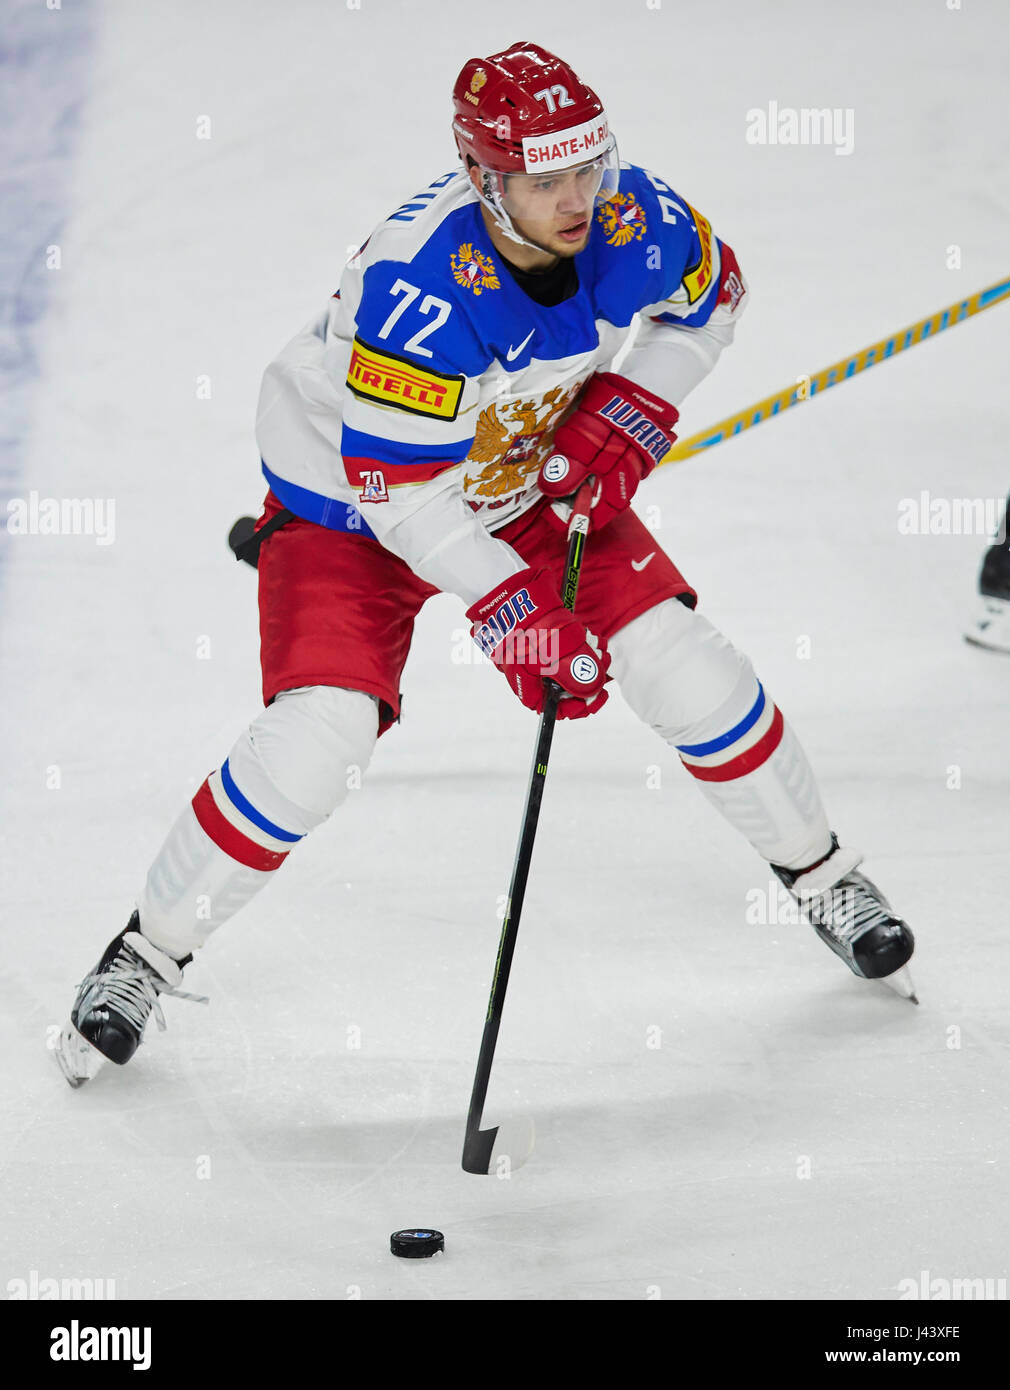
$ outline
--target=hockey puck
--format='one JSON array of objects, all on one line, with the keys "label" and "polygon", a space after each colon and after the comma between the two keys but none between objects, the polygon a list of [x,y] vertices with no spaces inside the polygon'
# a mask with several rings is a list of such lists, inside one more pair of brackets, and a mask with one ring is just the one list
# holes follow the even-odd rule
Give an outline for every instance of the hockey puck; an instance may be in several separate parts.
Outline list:
[{"label": "hockey puck", "polygon": [[445,1242],[443,1234],[435,1229],[404,1229],[393,1233],[390,1238],[390,1249],[394,1255],[405,1258],[425,1258],[444,1251]]}]

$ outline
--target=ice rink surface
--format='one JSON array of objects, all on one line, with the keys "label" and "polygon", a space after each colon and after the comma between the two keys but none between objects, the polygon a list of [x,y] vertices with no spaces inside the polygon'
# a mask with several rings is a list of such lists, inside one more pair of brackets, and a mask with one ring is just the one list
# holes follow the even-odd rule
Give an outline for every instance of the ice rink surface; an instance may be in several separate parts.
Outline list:
[{"label": "ice rink surface", "polygon": [[[902,498],[1002,497],[1009,486],[1006,305],[692,461],[659,469],[635,504],[792,721],[812,758],[835,827],[916,931],[919,1009],[853,976],[777,899],[768,869],[703,800],[673,757],[615,696],[599,717],[559,727],[487,1112],[532,1114],[539,1138],[530,1163],[505,1180],[460,1171],[462,1132],[536,726],[494,671],[469,657],[461,602],[442,596],[423,610],[405,675],[403,722],[380,742],[365,783],[188,970],[184,988],[211,996],[209,1007],[171,999],[135,1061],[71,1092],[47,1048],[83,975],[124,922],[166,829],[259,706],[255,576],[225,551],[227,526],[263,498],[252,426],[261,369],[336,287],[345,256],[396,206],[456,162],[448,123],[451,82],[464,60],[526,37],[562,53],[603,96],[624,158],[647,165],[702,210],[738,253],[753,299],[732,349],[681,410],[684,435],[1008,274],[1007,26],[1003,0],[690,5],[516,0],[500,22],[490,6],[438,3],[112,3],[56,9],[14,3],[4,57],[19,120],[6,126],[3,384],[6,495],[115,499],[114,544],[86,536],[0,536],[0,671],[5,715],[0,993],[0,1295],[14,1278],[104,1278],[122,1299],[897,1299],[904,1279],[1007,1278],[1009,661],[962,643],[985,536],[899,534]],[[853,151],[747,143],[747,113],[769,104],[852,111]],[[390,1231],[428,1222],[446,1233],[446,1256],[417,1263],[389,1255]]]}]

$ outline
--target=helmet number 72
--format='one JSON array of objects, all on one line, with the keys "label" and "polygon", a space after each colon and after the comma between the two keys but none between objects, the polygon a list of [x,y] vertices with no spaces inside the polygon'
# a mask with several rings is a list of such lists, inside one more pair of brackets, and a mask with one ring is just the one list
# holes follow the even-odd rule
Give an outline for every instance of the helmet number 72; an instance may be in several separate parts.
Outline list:
[{"label": "helmet number 72", "polygon": [[[554,114],[558,107],[575,106],[575,102],[569,95],[566,87],[559,83],[533,93],[535,99],[544,102],[550,114]],[[557,96],[557,102],[555,102],[555,96]]]}]

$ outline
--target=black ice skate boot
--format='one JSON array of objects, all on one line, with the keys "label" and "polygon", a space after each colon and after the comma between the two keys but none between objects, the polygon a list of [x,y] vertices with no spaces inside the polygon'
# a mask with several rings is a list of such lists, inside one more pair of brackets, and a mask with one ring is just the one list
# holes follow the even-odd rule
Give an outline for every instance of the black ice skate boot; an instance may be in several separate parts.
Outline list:
[{"label": "black ice skate boot", "polygon": [[189,955],[178,962],[154,946],[139,930],[139,915],[135,910],[127,927],[110,943],[96,967],[82,980],[70,1019],[62,1031],[57,1048],[57,1060],[70,1085],[76,1087],[93,1077],[106,1060],[122,1066],[132,1058],[142,1039],[147,1020],[153,1010],[159,1029],[167,1028],[157,996],[166,994],[206,1003],[206,998],[179,991],[183,968],[193,958]]},{"label": "black ice skate boot", "polygon": [[[992,545],[986,552],[979,579],[979,593],[973,618],[964,635],[969,643],[992,650],[1010,653],[1010,547],[1005,543]],[[1010,509],[1004,524],[1004,534],[1010,524]]]},{"label": "black ice skate boot", "polygon": [[859,977],[886,982],[893,990],[917,1003],[909,971],[905,968],[914,951],[914,938],[906,923],[893,912],[883,894],[866,876],[855,870],[863,856],[857,851],[839,847],[837,837],[832,834],[832,848],[826,858],[803,872],[771,865],[775,873],[788,888],[818,935]]}]

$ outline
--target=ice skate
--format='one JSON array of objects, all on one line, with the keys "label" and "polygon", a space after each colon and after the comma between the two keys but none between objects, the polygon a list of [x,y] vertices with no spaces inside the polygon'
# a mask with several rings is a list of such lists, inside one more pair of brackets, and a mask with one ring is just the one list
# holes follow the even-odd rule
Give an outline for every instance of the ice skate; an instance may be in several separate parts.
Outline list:
[{"label": "ice skate", "polygon": [[[975,612],[964,634],[965,640],[975,645],[991,650],[1010,653],[1010,551],[1005,543],[991,545],[985,554],[979,578]],[[1004,521],[1004,533],[1008,523]]]},{"label": "ice skate", "polygon": [[976,598],[976,609],[971,621],[964,634],[965,640],[974,645],[995,651],[1010,653],[1010,599],[982,594]]},{"label": "ice skate", "polygon": [[907,964],[914,952],[914,938],[906,923],[895,914],[881,891],[856,868],[863,856],[857,851],[841,848],[833,835],[833,848],[825,860],[805,871],[792,871],[772,865],[774,871],[798,901],[800,908],[821,939],[862,979],[879,980],[913,1002],[918,1003]]},{"label": "ice skate", "polygon": [[141,1042],[149,1016],[153,1012],[160,1030],[167,1028],[157,996],[166,994],[206,1003],[206,998],[179,991],[183,967],[192,959],[191,955],[177,962],[153,945],[139,932],[139,914],[135,911],[127,927],[110,943],[96,967],[82,980],[68,1023],[63,1027],[57,1048],[57,1060],[69,1084],[75,1088],[94,1076],[106,1060],[122,1066],[131,1059]]}]

